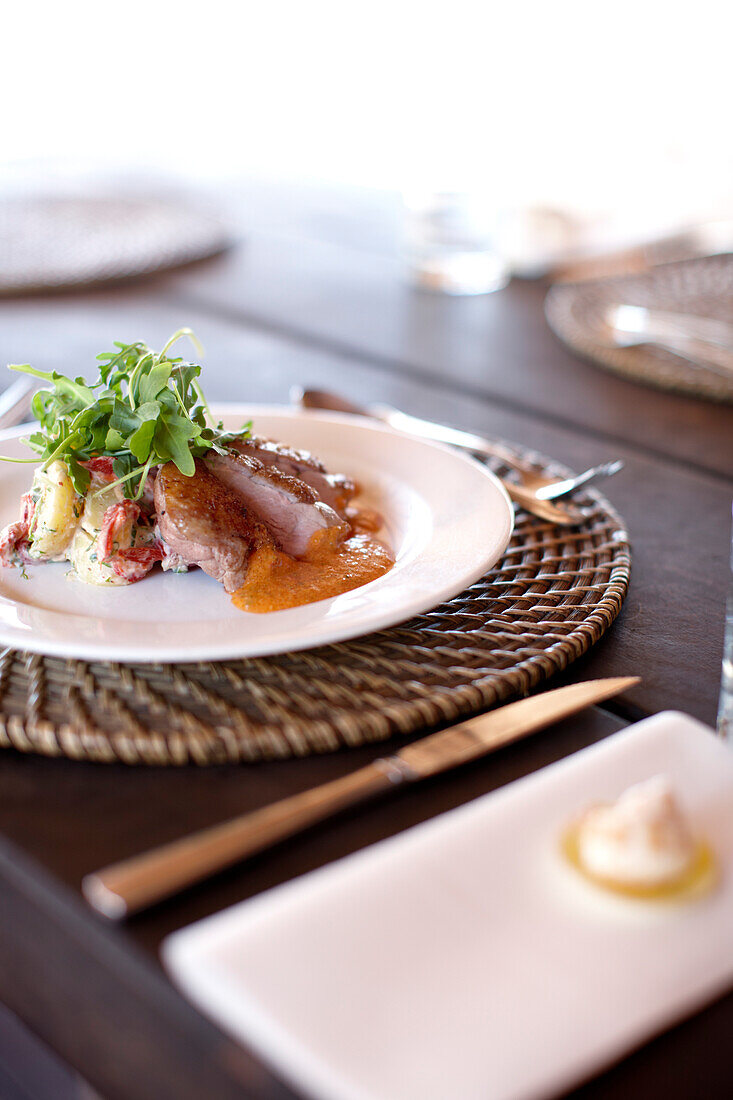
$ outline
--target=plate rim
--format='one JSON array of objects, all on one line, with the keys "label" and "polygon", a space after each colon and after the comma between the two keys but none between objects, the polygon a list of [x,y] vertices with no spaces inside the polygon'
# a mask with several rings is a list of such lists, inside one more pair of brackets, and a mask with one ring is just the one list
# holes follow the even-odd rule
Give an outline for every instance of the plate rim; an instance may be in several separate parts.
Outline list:
[{"label": "plate rim", "polygon": [[[356,423],[380,434],[385,433],[448,455],[458,463],[479,471],[494,490],[504,506],[505,527],[495,549],[463,575],[460,585],[449,583],[434,591],[427,600],[417,595],[396,611],[386,608],[367,623],[356,619],[351,627],[344,621],[311,642],[307,640],[285,642],[282,637],[266,640],[254,650],[242,652],[247,647],[230,640],[207,646],[204,651],[187,649],[175,644],[153,650],[102,642],[91,643],[51,639],[0,621],[0,644],[50,657],[135,664],[192,664],[203,661],[221,661],[273,656],[289,652],[298,652],[352,640],[396,625],[440,605],[474,583],[499,560],[509,544],[514,530],[515,518],[513,505],[501,481],[485,464],[449,445],[424,439],[362,415],[321,410],[301,409],[285,404],[249,402],[212,402],[211,409],[212,416],[282,417],[293,420],[306,419],[347,426]],[[34,424],[25,423],[0,431],[0,443],[20,438]],[[0,605],[15,605],[16,601],[10,597],[0,595]],[[47,614],[63,616],[69,612],[47,610]]]}]

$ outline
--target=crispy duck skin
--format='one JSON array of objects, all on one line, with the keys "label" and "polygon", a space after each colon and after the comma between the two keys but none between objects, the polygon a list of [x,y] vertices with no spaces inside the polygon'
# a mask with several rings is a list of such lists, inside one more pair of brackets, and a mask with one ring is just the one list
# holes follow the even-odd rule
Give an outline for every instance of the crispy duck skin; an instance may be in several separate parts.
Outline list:
[{"label": "crispy duck skin", "polygon": [[200,460],[196,460],[196,472],[191,478],[184,475],[170,462],[161,467],[155,480],[155,505],[160,533],[168,547],[190,565],[196,565],[223,585],[227,592],[233,592],[244,583],[251,553],[260,546],[273,543],[268,530],[243,504],[242,499],[212,474]]},{"label": "crispy duck skin", "polygon": [[296,558],[304,556],[315,532],[338,528],[346,537],[350,530],[348,522],[321,499],[313,488],[302,480],[283,472],[274,465],[267,465],[258,459],[237,449],[225,455],[210,453],[204,460],[207,469],[222,483],[240,498],[246,508],[265,524],[281,550]]},{"label": "crispy duck skin", "polygon": [[242,455],[251,457],[259,461],[267,468],[275,468],[285,475],[297,478],[311,487],[321,501],[343,516],[344,510],[356,491],[356,487],[353,481],[344,475],[328,473],[322,463],[310,453],[292,448],[284,444],[256,436],[251,436],[233,441],[232,447]]}]

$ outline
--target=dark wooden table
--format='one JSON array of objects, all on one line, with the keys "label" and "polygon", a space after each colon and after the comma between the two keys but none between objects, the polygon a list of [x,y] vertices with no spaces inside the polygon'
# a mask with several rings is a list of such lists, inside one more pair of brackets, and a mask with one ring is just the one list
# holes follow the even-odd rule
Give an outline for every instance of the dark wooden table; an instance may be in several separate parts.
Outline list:
[{"label": "dark wooden table", "polygon": [[[580,362],[557,342],[543,322],[543,285],[519,282],[488,298],[452,299],[417,293],[405,283],[399,259],[397,205],[372,193],[245,186],[236,197],[246,236],[242,245],[222,257],[135,285],[71,295],[4,302],[0,306],[0,359],[82,372],[115,339],[143,339],[155,346],[182,324],[191,324],[206,346],[206,388],[212,399],[285,401],[294,382],[337,388],[360,400],[377,400],[536,448],[576,468],[621,455],[627,467],[606,490],[627,521],[634,549],[632,588],[621,616],[608,635],[565,675],[572,679],[636,672],[644,682],[622,699],[553,728],[526,743],[319,828],[117,928],[91,914],[78,893],[83,874],[106,863],[347,772],[378,754],[374,746],[319,758],[242,767],[166,770],[93,765],[4,753],[0,765],[0,1013],[0,1096],[9,1100],[63,1100],[84,1093],[80,1078],[109,1100],[210,1100],[244,1096],[265,1100],[294,1096],[256,1058],[227,1039],[179,996],[161,970],[157,952],[163,936],[203,916],[431,817],[575,751],[652,712],[678,708],[714,725],[720,675],[733,476],[733,413],[729,409],[636,386]],[[578,1090],[577,1097],[688,1098],[733,1096],[733,996],[728,996]]]}]

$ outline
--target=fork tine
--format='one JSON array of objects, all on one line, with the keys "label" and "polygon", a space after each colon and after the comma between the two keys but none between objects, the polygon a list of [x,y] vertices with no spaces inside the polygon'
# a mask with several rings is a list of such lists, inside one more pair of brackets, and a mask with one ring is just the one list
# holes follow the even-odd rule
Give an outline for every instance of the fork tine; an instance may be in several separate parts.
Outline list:
[{"label": "fork tine", "polygon": [[549,501],[556,500],[571,493],[576,489],[587,484],[598,477],[611,476],[620,470],[624,464],[622,460],[615,460],[591,468],[574,477],[559,481],[536,490],[536,495],[540,500]]}]

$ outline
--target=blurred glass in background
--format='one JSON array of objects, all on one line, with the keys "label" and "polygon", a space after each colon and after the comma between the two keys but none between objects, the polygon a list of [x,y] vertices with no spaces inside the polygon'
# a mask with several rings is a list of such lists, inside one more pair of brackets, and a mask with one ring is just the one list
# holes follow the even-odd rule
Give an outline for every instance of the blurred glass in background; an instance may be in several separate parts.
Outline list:
[{"label": "blurred glass in background", "polygon": [[405,214],[405,243],[408,269],[414,282],[422,288],[452,294],[480,294],[494,291],[506,285],[510,277],[509,267],[501,252],[497,237],[499,214],[488,194],[459,192],[416,192],[404,194]]}]

